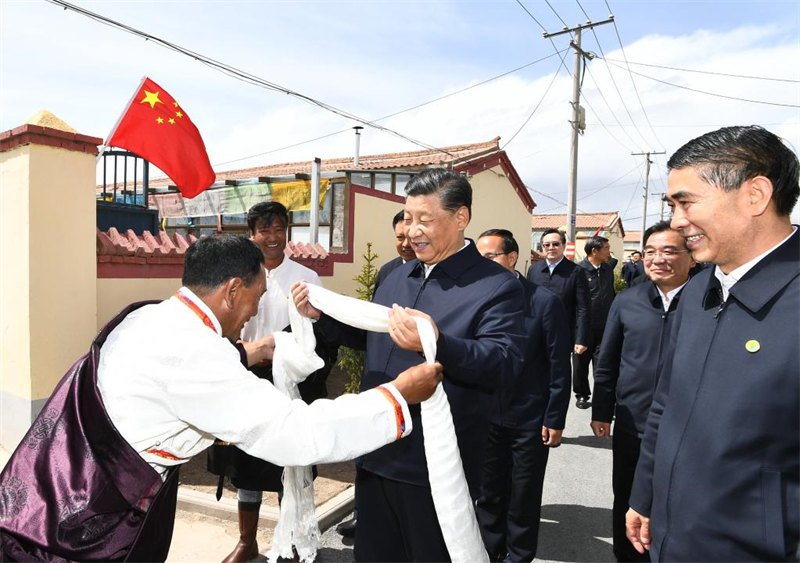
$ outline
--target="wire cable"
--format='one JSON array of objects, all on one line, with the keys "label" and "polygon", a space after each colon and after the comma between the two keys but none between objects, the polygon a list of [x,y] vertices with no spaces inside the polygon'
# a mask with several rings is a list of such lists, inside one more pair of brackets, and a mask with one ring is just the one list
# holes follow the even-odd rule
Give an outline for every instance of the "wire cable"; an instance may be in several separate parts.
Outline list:
[{"label": "wire cable", "polygon": [[[626,64],[626,65],[631,81],[633,87],[643,114],[647,123],[657,142],[664,148],[664,144],[653,127],[640,95],[637,85],[630,70],[630,66]],[[614,20],[613,25],[620,49],[623,55],[623,59],[627,62],[627,57],[618,27]],[[604,0],[609,13],[613,13],[607,0]]]},{"label": "wire cable", "polygon": [[[738,101],[781,107],[800,108],[800,105],[796,104],[791,104],[750,99],[726,95],[702,90],[686,86],[679,85],[637,72],[629,69],[629,72],[659,83],[677,88],[716,97]],[[622,68],[621,66],[615,63],[609,63],[615,66]]]},{"label": "wire cable", "polygon": [[617,59],[607,58],[606,60],[619,63],[624,62],[629,65],[643,66],[676,71],[695,73],[736,78],[767,81],[783,82],[788,83],[800,83],[800,80],[785,78],[766,77],[760,76],[735,74],[684,68],[653,64],[630,61],[621,61]]},{"label": "wire cable", "polygon": [[549,92],[560,72],[561,68],[559,64],[550,82],[545,91],[529,115],[507,142],[501,147],[503,151],[516,137],[528,123],[541,105]]},{"label": "wire cable", "polygon": [[188,56],[201,63],[243,82],[270,90],[284,93],[335,114],[388,133],[423,148],[443,153],[455,159],[455,155],[447,151],[416,139],[389,128],[380,125],[345,110],[269,81],[201,54],[142,31],[112,19],[90,11],[62,0],[45,0],[65,9],[69,9],[94,20],[109,26],[143,38],[183,55]]},{"label": "wire cable", "polygon": [[[448,98],[517,72],[533,65],[551,58],[560,54],[558,51],[554,53],[530,62],[466,87],[436,98],[396,112],[371,120],[374,122],[379,122]],[[344,129],[306,140],[297,142],[286,146],[235,159],[216,164],[214,166],[220,166],[277,152],[333,136],[339,134],[350,131],[351,128]],[[567,50],[566,48],[560,52],[562,53]]]}]

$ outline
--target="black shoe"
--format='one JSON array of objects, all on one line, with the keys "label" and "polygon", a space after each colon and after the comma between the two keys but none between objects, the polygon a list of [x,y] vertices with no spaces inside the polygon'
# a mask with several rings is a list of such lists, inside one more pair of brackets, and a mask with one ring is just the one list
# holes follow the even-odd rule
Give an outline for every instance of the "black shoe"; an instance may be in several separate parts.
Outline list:
[{"label": "black shoe", "polygon": [[346,538],[354,538],[355,534],[356,526],[356,517],[354,517],[349,520],[342,522],[336,526],[336,532]]},{"label": "black shoe", "polygon": [[591,402],[590,402],[588,397],[580,396],[578,396],[576,400],[576,407],[580,409],[587,409],[591,406]]}]

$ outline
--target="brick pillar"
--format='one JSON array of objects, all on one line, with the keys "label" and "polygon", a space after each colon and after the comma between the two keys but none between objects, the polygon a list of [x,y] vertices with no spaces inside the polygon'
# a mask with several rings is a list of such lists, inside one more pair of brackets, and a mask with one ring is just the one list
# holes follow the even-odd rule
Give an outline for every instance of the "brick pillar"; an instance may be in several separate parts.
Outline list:
[{"label": "brick pillar", "polygon": [[[15,448],[63,374],[87,349],[96,331],[97,310],[95,228],[95,158],[101,139],[39,125],[26,124],[0,134],[0,344],[0,446],[10,452]],[[63,123],[49,113],[52,122]]]}]

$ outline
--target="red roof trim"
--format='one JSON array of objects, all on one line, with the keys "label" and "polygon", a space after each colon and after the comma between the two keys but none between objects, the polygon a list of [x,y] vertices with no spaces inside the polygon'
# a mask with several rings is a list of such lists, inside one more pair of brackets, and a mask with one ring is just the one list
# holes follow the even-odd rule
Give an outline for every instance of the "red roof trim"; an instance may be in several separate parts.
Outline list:
[{"label": "red roof trim", "polygon": [[98,145],[102,144],[102,139],[81,134],[30,124],[24,124],[13,129],[0,133],[0,152],[5,152],[22,145],[33,144],[63,148],[68,150],[96,155],[98,154]]},{"label": "red roof trim", "polygon": [[499,151],[494,153],[472,160],[456,166],[455,170],[473,176],[481,172],[499,165],[503,170],[526,209],[531,213],[536,206],[536,204],[528,191],[507,155],[506,151]]}]

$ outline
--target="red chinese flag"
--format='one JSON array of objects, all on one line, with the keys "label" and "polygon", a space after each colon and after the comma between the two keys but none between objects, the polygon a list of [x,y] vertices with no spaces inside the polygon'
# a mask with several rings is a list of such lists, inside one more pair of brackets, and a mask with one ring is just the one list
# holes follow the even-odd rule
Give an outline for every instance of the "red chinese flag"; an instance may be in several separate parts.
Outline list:
[{"label": "red chinese flag", "polygon": [[127,149],[155,165],[173,180],[184,197],[193,198],[215,182],[215,174],[211,167],[201,135],[181,106],[162,88],[146,76],[106,145]]}]

